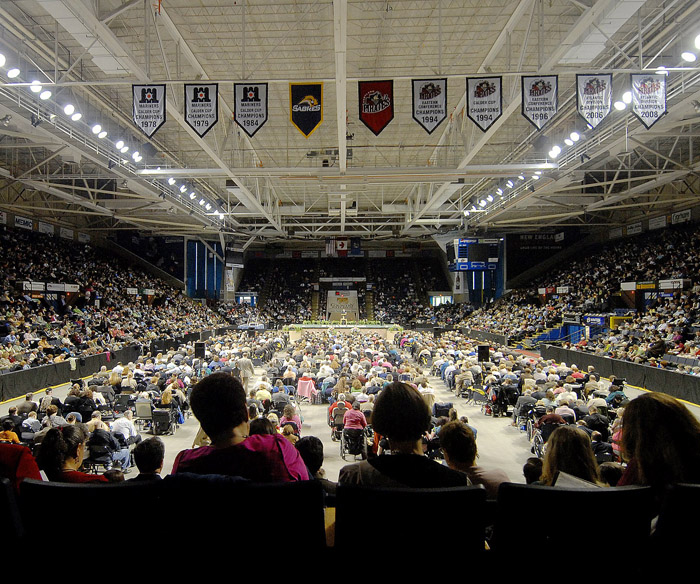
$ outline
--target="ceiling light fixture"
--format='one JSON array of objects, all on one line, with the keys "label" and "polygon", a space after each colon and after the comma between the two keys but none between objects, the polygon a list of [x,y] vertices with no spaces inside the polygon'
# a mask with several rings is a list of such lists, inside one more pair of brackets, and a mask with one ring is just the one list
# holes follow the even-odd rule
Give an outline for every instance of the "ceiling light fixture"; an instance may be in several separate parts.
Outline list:
[{"label": "ceiling light fixture", "polygon": [[625,110],[627,106],[626,105],[624,102],[620,101],[616,101],[614,104],[615,109],[619,111],[621,111]]},{"label": "ceiling light fixture", "polygon": [[698,56],[694,53],[690,51],[685,51],[681,54],[681,58],[685,61],[691,63],[696,61]]},{"label": "ceiling light fixture", "polygon": [[107,136],[107,132],[103,130],[98,134],[98,138],[102,139],[106,137]]},{"label": "ceiling light fixture", "polygon": [[192,192],[190,192],[189,197],[192,201],[193,200],[196,198],[196,194],[193,190]]},{"label": "ceiling light fixture", "polygon": [[575,131],[570,134],[570,139],[575,142],[577,142],[580,138],[580,134],[577,132]]},{"label": "ceiling light fixture", "polygon": [[96,135],[100,133],[102,130],[102,128],[100,124],[95,124],[92,128],[92,133]]},{"label": "ceiling light fixture", "polygon": [[71,116],[75,111],[75,107],[71,104],[70,103],[65,105],[63,110],[64,112],[67,116]]},{"label": "ceiling light fixture", "polygon": [[0,67],[4,67],[6,63],[6,58],[4,54],[0,53]]},{"label": "ceiling light fixture", "polygon": [[33,80],[29,86],[30,90],[34,93],[38,93],[42,91],[42,87],[41,83],[37,80]]},{"label": "ceiling light fixture", "polygon": [[123,140],[118,140],[115,144],[115,148],[119,150],[121,150],[124,146],[125,144]]},{"label": "ceiling light fixture", "polygon": [[172,186],[173,185],[176,183],[176,180],[172,177],[168,179],[168,184]]},{"label": "ceiling light fixture", "polygon": [[12,79],[18,77],[20,74],[20,69],[15,67],[8,70],[7,75],[8,78]]},{"label": "ceiling light fixture", "polygon": [[622,101],[626,104],[631,104],[632,100],[632,95],[631,91],[627,91],[622,94]]},{"label": "ceiling light fixture", "polygon": [[82,115],[80,112],[76,112],[71,116],[71,120],[75,121],[79,121],[82,117]]},{"label": "ceiling light fixture", "polygon": [[45,90],[41,92],[39,97],[40,97],[41,100],[46,100],[50,98],[52,94],[53,93],[49,90]]}]

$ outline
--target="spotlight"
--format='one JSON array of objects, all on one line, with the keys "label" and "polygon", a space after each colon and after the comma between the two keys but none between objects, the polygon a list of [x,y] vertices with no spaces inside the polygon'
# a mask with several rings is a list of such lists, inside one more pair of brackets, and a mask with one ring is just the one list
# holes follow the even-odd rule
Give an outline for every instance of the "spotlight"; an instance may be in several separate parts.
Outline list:
[{"label": "spotlight", "polygon": [[129,149],[129,147],[125,145],[120,150],[121,153],[126,153]]},{"label": "spotlight", "polygon": [[625,103],[621,101],[616,101],[614,104],[615,109],[619,111],[621,111],[625,109],[627,107]]},{"label": "spotlight", "polygon": [[168,179],[168,184],[172,186],[173,185],[176,183],[175,179],[171,177],[171,178]]},{"label": "spotlight", "polygon": [[9,113],[2,118],[0,119],[0,123],[2,123],[2,125],[6,127],[9,126],[12,117]]},{"label": "spotlight", "polygon": [[134,151],[132,154],[132,159],[134,159],[134,160],[140,156],[138,155],[140,155],[138,151]]},{"label": "spotlight", "polygon": [[13,79],[19,76],[20,72],[20,68],[12,68],[8,70],[7,75],[8,78]]},{"label": "spotlight", "polygon": [[224,219],[224,214],[221,212],[219,212],[219,219],[222,220]]},{"label": "spotlight", "polygon": [[486,205],[486,201],[487,200],[483,199],[479,201],[479,205],[480,207],[484,207]]},{"label": "spotlight", "polygon": [[123,140],[118,140],[115,144],[115,148],[119,150],[121,150],[124,146],[125,144]]},{"label": "spotlight", "polygon": [[189,197],[192,201],[193,200],[196,198],[196,194],[193,190],[192,192],[190,192]]},{"label": "spotlight", "polygon": [[140,162],[142,160],[142,156],[140,155],[139,155],[134,159],[136,163]]},{"label": "spotlight", "polygon": [[696,36],[694,42],[695,47],[700,50],[700,34]]},{"label": "spotlight", "polygon": [[211,204],[207,203],[205,206],[205,208],[207,211],[211,210],[212,207]]},{"label": "spotlight", "polygon": [[623,93],[622,97],[622,101],[626,104],[631,104],[632,100],[632,95],[631,91],[627,91]]},{"label": "spotlight", "polygon": [[655,74],[660,75],[665,75],[667,76],[669,72],[668,71],[665,66],[659,66],[655,72]]},{"label": "spotlight", "polygon": [[566,138],[564,141],[567,146],[573,146],[574,142],[569,138]]},{"label": "spotlight", "polygon": [[487,201],[489,202],[493,202],[493,197],[490,193],[487,197]]},{"label": "spotlight", "polygon": [[42,87],[41,83],[37,80],[33,80],[30,85],[30,90],[34,93],[38,93],[42,91]]},{"label": "spotlight", "polygon": [[497,188],[496,191],[496,192],[498,195],[502,195],[503,194],[503,190],[501,188]]},{"label": "spotlight", "polygon": [[550,153],[549,153],[551,158],[555,158],[558,157],[561,152],[561,147],[557,146],[559,145],[554,145],[550,151]]},{"label": "spotlight", "polygon": [[539,175],[535,174],[531,176],[533,180],[537,180],[541,177]]},{"label": "spotlight", "polygon": [[575,131],[570,134],[570,139],[575,142],[576,142],[580,139],[580,135],[579,133]]},{"label": "spotlight", "polygon": [[102,130],[102,128],[100,124],[95,124],[92,128],[92,133],[96,135],[100,133]]},{"label": "spotlight", "polygon": [[538,176],[540,176],[542,173],[542,171],[538,171],[540,170],[536,171],[535,172],[534,174]]},{"label": "spotlight", "polygon": [[82,118],[82,114],[79,112],[75,112],[71,117],[72,120],[74,121],[78,121]]},{"label": "spotlight", "polygon": [[681,54],[681,58],[685,61],[691,63],[696,61],[698,56],[694,53],[690,51],[685,51]]},{"label": "spotlight", "polygon": [[4,67],[6,63],[6,58],[4,54],[0,53],[0,67]]},{"label": "spotlight", "polygon": [[513,188],[514,184],[511,179],[506,182],[506,186],[509,188]]},{"label": "spotlight", "polygon": [[46,100],[50,98],[52,94],[52,92],[48,90],[45,90],[41,92],[39,97],[40,97],[41,100]]},{"label": "spotlight", "polygon": [[470,215],[470,211],[468,210],[464,210],[464,216],[467,217]]},{"label": "spotlight", "polygon": [[521,180],[525,180],[525,176],[523,175],[518,175],[518,179]]},{"label": "spotlight", "polygon": [[75,111],[75,107],[71,104],[67,104],[66,106],[65,104],[64,110],[63,110],[66,115],[69,116],[73,115]]},{"label": "spotlight", "polygon": [[106,137],[107,136],[107,132],[103,130],[98,134],[98,138],[102,139]]},{"label": "spotlight", "polygon": [[181,185],[180,189],[179,189],[181,193],[184,193],[187,189],[186,185]]},{"label": "spotlight", "polygon": [[200,199],[199,204],[200,206],[204,206],[205,202],[206,202],[204,198]]}]

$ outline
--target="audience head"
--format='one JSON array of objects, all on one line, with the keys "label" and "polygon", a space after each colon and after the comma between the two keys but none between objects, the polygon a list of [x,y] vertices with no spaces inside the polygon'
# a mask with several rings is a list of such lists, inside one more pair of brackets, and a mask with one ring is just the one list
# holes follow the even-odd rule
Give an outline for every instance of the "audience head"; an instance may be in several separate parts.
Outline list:
[{"label": "audience head", "polygon": [[162,440],[155,436],[144,440],[137,444],[133,451],[134,459],[135,463],[138,468],[140,473],[160,473],[162,469],[165,455],[165,446]]},{"label": "audience head", "polygon": [[274,435],[277,433],[275,424],[269,419],[264,417],[257,417],[251,420],[250,424],[249,433],[250,436],[255,435]]},{"label": "audience head", "polygon": [[599,483],[600,479],[597,462],[593,452],[588,434],[574,426],[564,425],[555,429],[549,438],[544,459],[541,479],[543,483],[550,486],[554,484],[559,472],[563,472],[593,483]]},{"label": "audience head", "polygon": [[310,475],[315,475],[322,467],[324,458],[323,443],[318,437],[312,436],[306,436],[297,441],[296,445],[295,445],[306,465]]},{"label": "audience head", "polygon": [[628,472],[633,483],[658,487],[679,482],[700,482],[700,423],[690,411],[677,399],[662,393],[649,393],[640,396],[629,402],[624,411],[621,442],[622,458],[629,462]]},{"label": "audience head", "polygon": [[535,457],[529,457],[523,467],[523,474],[526,480],[526,484],[532,484],[540,480],[540,477],[542,473],[543,462],[541,458]]},{"label": "audience head", "polygon": [[48,430],[41,443],[36,459],[39,468],[45,471],[50,480],[58,480],[66,462],[70,460],[75,461],[75,466],[80,466],[84,457],[85,445],[87,438],[87,434],[81,425],[76,424],[58,428],[52,428]]},{"label": "audience head", "polygon": [[203,430],[211,439],[214,444],[220,440],[224,440],[232,436],[234,428],[248,421],[248,415],[245,392],[241,383],[238,379],[225,373],[213,373],[198,382],[191,392],[190,402],[192,411],[201,424]]},{"label": "audience head", "polygon": [[465,424],[456,420],[445,423],[441,428],[439,435],[440,446],[442,449],[448,466],[455,468],[467,468],[474,465],[478,454],[476,440],[472,430]]},{"label": "audience head", "polygon": [[428,407],[419,391],[406,383],[398,382],[393,382],[383,389],[377,398],[373,413],[373,428],[381,435],[387,437],[390,441],[409,442],[420,440],[424,433],[431,427],[431,415]]}]

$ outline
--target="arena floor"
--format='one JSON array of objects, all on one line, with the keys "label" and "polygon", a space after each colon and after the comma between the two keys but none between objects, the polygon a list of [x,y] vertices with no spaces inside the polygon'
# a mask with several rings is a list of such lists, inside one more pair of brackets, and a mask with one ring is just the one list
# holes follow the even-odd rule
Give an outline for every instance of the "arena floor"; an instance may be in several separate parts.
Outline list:
[{"label": "arena floor", "polygon": [[[453,402],[460,416],[468,416],[470,424],[477,428],[477,440],[479,455],[478,464],[487,468],[498,468],[504,471],[512,482],[524,482],[522,466],[530,455],[530,445],[525,434],[510,425],[511,419],[502,417],[494,418],[482,414],[480,407],[466,404],[465,400],[455,396],[446,389],[441,379],[433,376],[429,376],[430,385],[435,391],[437,402]],[[350,458],[345,461],[340,457],[340,443],[332,441],[330,429],[327,423],[327,405],[315,405],[304,403],[300,406],[303,422],[302,435],[315,435],[323,441],[325,458],[324,467],[328,479],[337,481],[339,471],[343,466],[352,462]],[[179,451],[191,447],[199,426],[195,417],[190,417],[177,430],[174,435],[161,436],[166,446],[166,456],[163,474],[170,472],[174,459]],[[54,394],[63,401],[69,389],[68,384],[54,388]],[[21,399],[0,403],[0,415],[5,415],[11,405],[20,403]],[[625,392],[631,397],[636,397],[642,391],[629,387]],[[696,416],[700,417],[700,408],[687,404]],[[264,373],[263,368],[256,368],[257,377]],[[127,478],[134,477],[138,470],[133,469]],[[41,394],[37,394],[36,402],[40,399]],[[144,433],[144,438],[151,434]]]}]

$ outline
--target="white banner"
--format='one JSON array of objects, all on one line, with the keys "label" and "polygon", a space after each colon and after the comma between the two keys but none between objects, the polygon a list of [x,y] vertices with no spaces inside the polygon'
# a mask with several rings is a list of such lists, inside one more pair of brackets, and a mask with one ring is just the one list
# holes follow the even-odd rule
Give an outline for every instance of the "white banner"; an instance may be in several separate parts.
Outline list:
[{"label": "white banner", "polygon": [[59,231],[59,234],[61,238],[70,239],[74,239],[74,231],[71,229],[63,227],[61,227]]},{"label": "white banner", "polygon": [[56,292],[61,291],[59,292],[65,291],[65,284],[61,283],[47,283],[46,285],[46,289],[47,291]]},{"label": "white banner", "polygon": [[24,229],[33,230],[33,220],[30,218],[22,217],[15,214],[14,223],[15,227]]},{"label": "white banner", "polygon": [[439,79],[428,79],[412,80],[413,112],[413,119],[430,134],[447,118],[447,78],[441,78]]},{"label": "white banner", "polygon": [[649,219],[649,230],[653,230],[658,229],[665,228],[667,224],[667,220],[666,216],[654,217],[656,218]]},{"label": "white banner", "polygon": [[202,138],[218,121],[218,83],[205,84],[197,83],[195,84],[184,84],[185,122]]},{"label": "white banner", "polygon": [[604,74],[602,75],[577,75],[577,110],[580,116],[589,124],[594,128],[610,113],[612,101],[612,74]]},{"label": "white banner", "polygon": [[268,83],[263,83],[253,84],[243,83],[241,84],[234,84],[234,119],[249,137],[253,137],[256,132],[265,124],[268,118]]},{"label": "white banner", "polygon": [[133,97],[133,120],[137,127],[143,131],[149,138],[166,122],[166,85],[161,85],[150,84],[148,85],[132,85]]},{"label": "white banner", "polygon": [[632,111],[647,129],[648,129],[666,113],[666,76],[661,74],[631,74],[632,100]]},{"label": "white banner", "polygon": [[78,235],[78,241],[82,243],[88,243],[92,240],[90,235],[85,233],[79,232]]},{"label": "white banner", "polygon": [[225,271],[225,276],[226,292],[235,292],[234,270],[230,269]]},{"label": "white banner", "polygon": [[38,231],[45,234],[54,235],[55,231],[55,229],[53,225],[40,221],[38,223]]},{"label": "white banner", "polygon": [[129,295],[138,295],[138,289],[136,288],[126,288],[126,294]]},{"label": "white banner", "polygon": [[688,222],[691,220],[691,209],[687,209],[682,211],[673,213],[672,216],[672,224],[676,224]]},{"label": "white banner", "polygon": [[64,287],[66,292],[78,292],[80,287],[76,284],[65,284]]},{"label": "white banner", "polygon": [[558,110],[558,75],[551,75],[549,76],[526,76],[522,77],[522,115],[529,121],[540,131],[556,114]]},{"label": "white banner", "polygon": [[7,222],[7,216],[6,212],[4,212],[0,211],[0,224],[6,224]]},{"label": "white banner", "polygon": [[488,130],[492,124],[500,118],[502,114],[502,77],[482,77],[480,78],[466,78],[467,88],[466,94],[467,96],[467,116],[484,132]]},{"label": "white banner", "polygon": [[629,225],[626,227],[626,231],[627,235],[634,235],[642,233],[642,224],[641,222],[637,222]]}]

